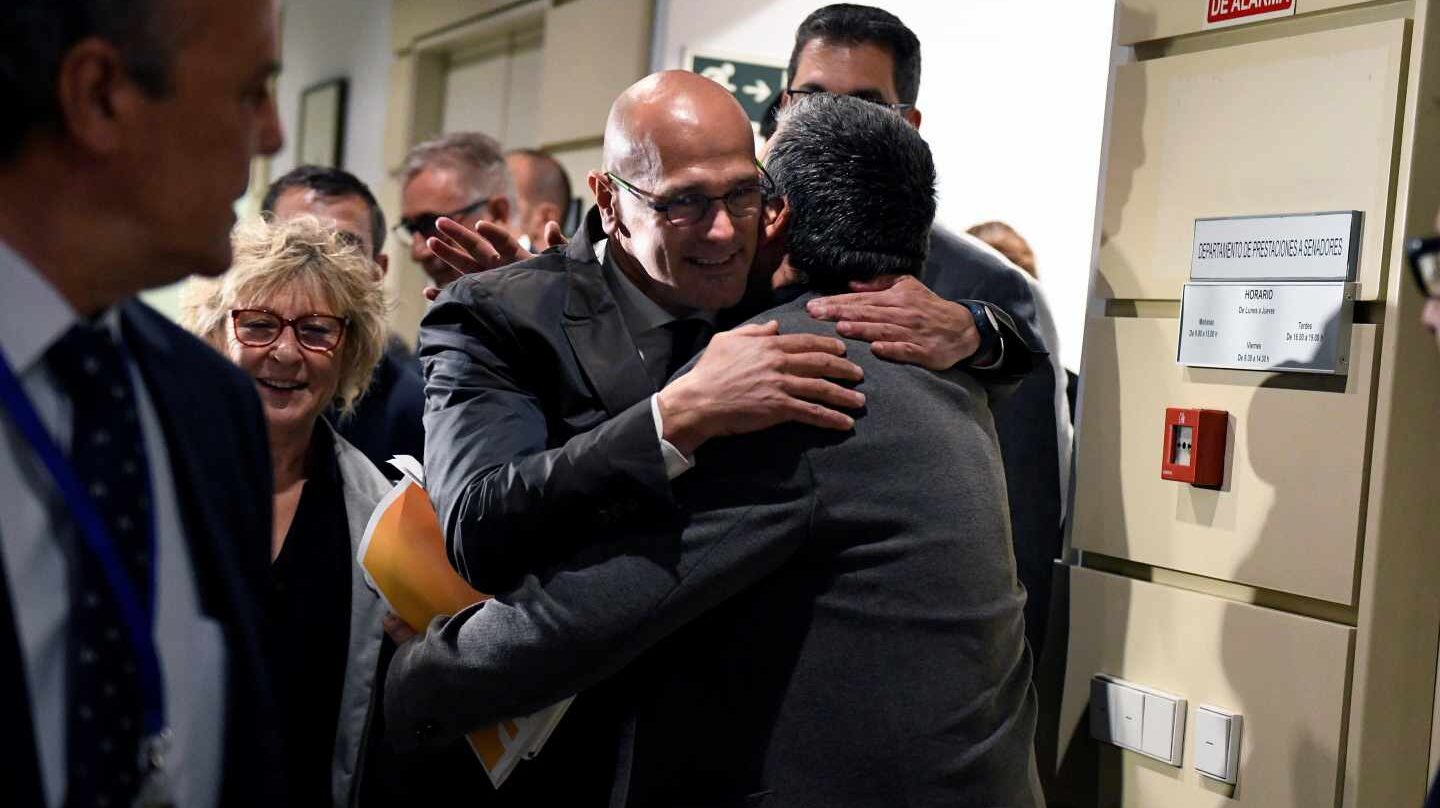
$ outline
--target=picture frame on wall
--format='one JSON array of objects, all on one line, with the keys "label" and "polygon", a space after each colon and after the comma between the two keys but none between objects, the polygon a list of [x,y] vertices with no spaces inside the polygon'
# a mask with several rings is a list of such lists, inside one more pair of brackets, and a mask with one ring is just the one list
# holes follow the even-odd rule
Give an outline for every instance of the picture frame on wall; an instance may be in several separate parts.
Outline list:
[{"label": "picture frame on wall", "polygon": [[347,108],[348,80],[342,77],[320,82],[303,90],[300,97],[296,159],[297,164],[310,164],[331,167],[341,167],[344,155],[344,136]]}]

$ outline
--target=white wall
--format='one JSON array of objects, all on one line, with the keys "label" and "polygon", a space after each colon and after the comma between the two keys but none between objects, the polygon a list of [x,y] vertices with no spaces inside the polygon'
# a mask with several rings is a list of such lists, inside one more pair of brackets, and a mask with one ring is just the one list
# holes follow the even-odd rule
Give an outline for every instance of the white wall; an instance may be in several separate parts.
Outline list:
[{"label": "white wall", "polygon": [[279,111],[287,142],[271,163],[271,179],[294,167],[301,91],[314,84],[341,76],[349,79],[348,107],[342,168],[350,171],[377,191],[384,177],[383,140],[390,67],[392,59],[390,31],[391,0],[290,0],[284,3],[282,26],[282,67],[277,86]]},{"label": "white wall", "polygon": [[[1001,218],[1027,238],[1036,253],[1040,277],[1060,328],[1062,361],[1078,369],[1088,291],[1113,15],[1113,0],[965,0],[961,2],[893,0],[875,3],[900,17],[921,39],[923,75],[918,105],[924,116],[921,130],[933,147],[940,179],[939,222],[959,230],[983,220]],[[657,0],[653,69],[680,67],[687,48],[740,57],[748,55],[787,62],[798,22],[824,3],[820,0]]]}]

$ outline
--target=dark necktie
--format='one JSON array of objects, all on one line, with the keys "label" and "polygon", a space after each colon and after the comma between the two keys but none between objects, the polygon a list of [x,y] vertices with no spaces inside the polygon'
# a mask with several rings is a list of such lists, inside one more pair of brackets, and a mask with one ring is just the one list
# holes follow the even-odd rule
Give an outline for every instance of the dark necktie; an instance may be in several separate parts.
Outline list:
[{"label": "dark necktie", "polygon": [[710,324],[702,320],[688,318],[669,322],[664,326],[671,336],[671,350],[663,378],[657,386],[661,387],[680,369],[686,365],[693,356],[701,350],[708,341],[710,334]]},{"label": "dark necktie", "polygon": [[[100,562],[77,534],[69,566],[70,613],[67,708],[67,807],[129,806],[139,789],[138,764],[143,712],[136,656]],[[73,406],[72,468],[95,504],[122,563],[143,603],[150,599],[151,559],[148,539],[152,528],[149,478],[135,394],[124,358],[105,327],[82,322],[74,327],[46,353],[49,365]]]}]

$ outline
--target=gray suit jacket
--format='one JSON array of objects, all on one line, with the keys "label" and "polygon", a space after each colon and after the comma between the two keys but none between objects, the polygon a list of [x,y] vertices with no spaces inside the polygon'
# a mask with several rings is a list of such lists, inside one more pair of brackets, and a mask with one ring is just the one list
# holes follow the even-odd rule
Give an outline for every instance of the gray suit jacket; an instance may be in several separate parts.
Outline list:
[{"label": "gray suit jacket", "polygon": [[[584,549],[498,598],[433,623],[424,637],[397,651],[387,682],[385,717],[398,734],[441,742],[499,717],[533,710],[625,670],[632,716],[613,791],[615,805],[1016,806],[1041,806],[1032,748],[1035,704],[1008,530],[1004,480],[983,386],[961,371],[939,374],[877,360],[863,343],[849,342],[849,356],[864,368],[868,407],[849,436],[792,425],[711,443],[702,449],[695,469],[675,481],[676,505],[649,520],[649,530],[590,528]],[[780,319],[782,331],[834,334],[833,326],[810,319],[802,307],[808,295],[764,315]]]},{"label": "gray suit jacket", "polygon": [[[1061,424],[1069,421],[1062,394],[1066,380],[1057,374],[1058,364],[1040,358],[1014,391],[993,408],[1009,492],[1012,533],[1019,578],[1029,597],[1025,608],[1026,633],[1034,654],[1040,657],[1046,634],[1054,561],[1061,554],[1063,505],[1066,493],[1062,488],[1061,457],[1069,457],[1069,446],[1060,446]],[[951,300],[974,299],[986,300],[1009,313],[1024,339],[1037,350],[1054,351],[1043,339],[1034,291],[1025,275],[996,254],[938,226],[931,231],[930,252],[921,280],[939,295]]]}]

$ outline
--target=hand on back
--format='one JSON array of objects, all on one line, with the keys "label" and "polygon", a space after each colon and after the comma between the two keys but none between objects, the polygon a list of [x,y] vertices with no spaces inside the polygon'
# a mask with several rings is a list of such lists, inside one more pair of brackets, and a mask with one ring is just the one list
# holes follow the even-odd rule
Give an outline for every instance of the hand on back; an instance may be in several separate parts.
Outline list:
[{"label": "hand on back", "polygon": [[843,358],[845,347],[841,340],[812,334],[779,334],[778,322],[744,326],[716,335],[691,370],[671,381],[658,395],[665,439],[688,455],[710,438],[755,432],[786,422],[801,423],[842,432],[853,427],[853,417],[838,410],[863,407],[865,396],[836,382],[860,382],[864,375],[860,367]]}]

